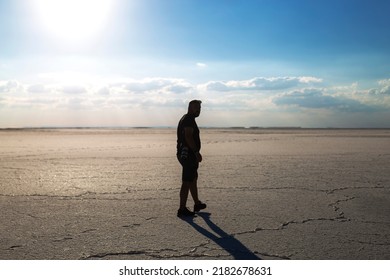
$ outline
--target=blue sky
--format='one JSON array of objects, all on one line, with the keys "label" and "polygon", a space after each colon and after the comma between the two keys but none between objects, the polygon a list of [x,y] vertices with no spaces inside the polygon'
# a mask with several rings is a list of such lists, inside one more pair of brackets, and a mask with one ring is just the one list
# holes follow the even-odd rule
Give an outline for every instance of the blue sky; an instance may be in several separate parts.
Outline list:
[{"label": "blue sky", "polygon": [[387,14],[390,9],[390,1],[334,0],[320,1],[298,0],[294,1],[268,0],[226,1],[186,0],[99,0],[59,0],[53,5],[54,0],[0,0],[0,127],[53,126],[174,126],[185,111],[189,100],[195,98],[203,100],[203,111],[198,123],[204,126],[291,126],[314,127],[389,127],[390,113],[390,20]]}]

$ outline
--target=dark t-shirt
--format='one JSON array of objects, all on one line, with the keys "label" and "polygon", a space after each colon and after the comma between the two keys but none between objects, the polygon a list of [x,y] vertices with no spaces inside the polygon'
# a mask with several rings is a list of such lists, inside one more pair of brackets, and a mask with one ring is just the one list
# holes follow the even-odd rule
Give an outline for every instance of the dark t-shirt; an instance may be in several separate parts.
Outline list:
[{"label": "dark t-shirt", "polygon": [[199,129],[195,121],[195,117],[193,115],[189,114],[185,114],[181,119],[179,122],[177,130],[177,148],[178,154],[182,147],[187,146],[187,144],[185,138],[184,129],[185,127],[189,127],[193,128],[193,138],[198,150],[199,151],[201,147],[200,134]]}]

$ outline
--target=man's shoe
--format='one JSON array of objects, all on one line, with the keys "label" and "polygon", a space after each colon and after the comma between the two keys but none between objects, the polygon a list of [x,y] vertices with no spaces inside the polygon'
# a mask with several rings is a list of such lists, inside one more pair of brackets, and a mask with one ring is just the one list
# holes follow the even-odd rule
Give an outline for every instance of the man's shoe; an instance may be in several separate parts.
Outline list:
[{"label": "man's shoe", "polygon": [[201,202],[200,200],[199,203],[195,204],[194,207],[194,212],[197,212],[201,210],[206,208],[207,206],[206,204]]},{"label": "man's shoe", "polygon": [[183,208],[185,209],[179,209],[177,213],[177,216],[180,217],[190,217],[195,215],[195,213],[191,211],[187,208]]}]

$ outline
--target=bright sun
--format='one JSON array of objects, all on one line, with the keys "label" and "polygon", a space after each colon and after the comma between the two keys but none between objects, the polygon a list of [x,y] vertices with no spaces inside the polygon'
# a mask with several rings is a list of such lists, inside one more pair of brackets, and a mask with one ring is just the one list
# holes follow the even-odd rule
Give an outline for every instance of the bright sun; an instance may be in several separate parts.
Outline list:
[{"label": "bright sun", "polygon": [[53,37],[58,40],[60,40],[64,43],[77,44],[82,44],[99,36],[108,21],[112,7],[112,0],[33,0],[33,7],[36,11],[36,15],[46,31]]}]

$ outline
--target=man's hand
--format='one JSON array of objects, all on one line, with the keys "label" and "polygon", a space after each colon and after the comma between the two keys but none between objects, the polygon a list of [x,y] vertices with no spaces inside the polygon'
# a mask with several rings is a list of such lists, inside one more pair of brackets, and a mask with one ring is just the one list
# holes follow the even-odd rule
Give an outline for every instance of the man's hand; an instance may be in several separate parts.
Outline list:
[{"label": "man's hand", "polygon": [[197,151],[196,156],[197,160],[199,163],[202,162],[202,155],[198,152]]}]

